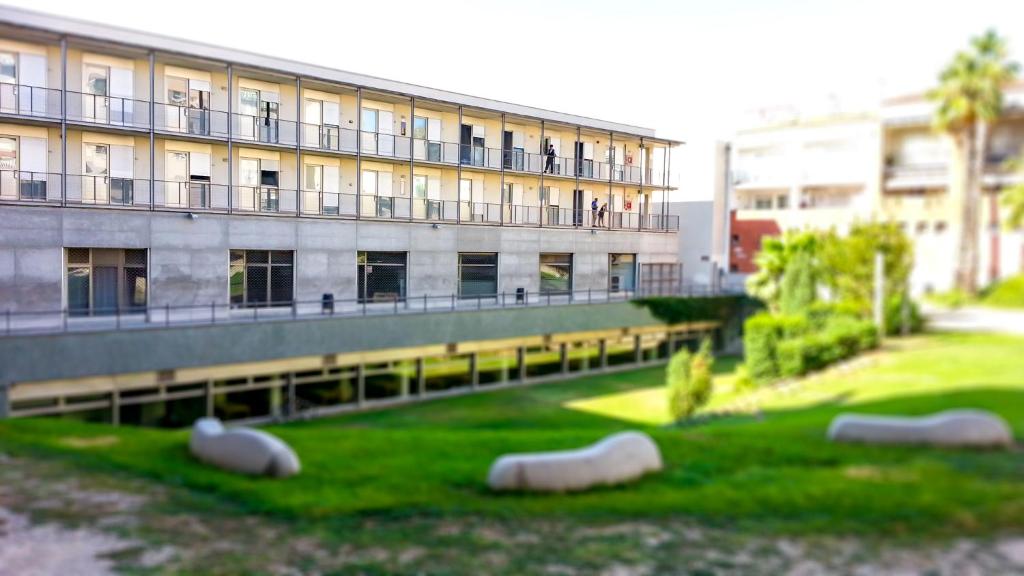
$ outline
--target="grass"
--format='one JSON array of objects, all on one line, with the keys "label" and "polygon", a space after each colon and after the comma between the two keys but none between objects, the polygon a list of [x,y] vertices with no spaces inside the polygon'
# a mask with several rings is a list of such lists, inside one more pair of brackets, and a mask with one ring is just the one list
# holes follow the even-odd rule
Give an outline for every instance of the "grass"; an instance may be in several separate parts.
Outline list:
[{"label": "grass", "polygon": [[958,308],[969,305],[980,305],[994,308],[1015,309],[1024,308],[1024,273],[999,281],[986,287],[975,297],[971,297],[961,291],[955,289],[947,292],[933,294],[926,296],[927,300],[936,305],[948,308]]},{"label": "grass", "polygon": [[[1003,335],[941,335],[915,338],[875,357],[871,364],[857,370],[814,377],[787,391],[738,392],[730,388],[732,360],[720,361],[712,410],[742,402],[759,405],[760,413],[710,419],[701,424],[667,428],[661,367],[434,401],[405,407],[270,427],[298,451],[304,472],[286,481],[239,477],[198,465],[187,453],[188,432],[114,427],[61,420],[28,419],[0,422],[0,450],[22,455],[60,459],[91,470],[137,476],[192,489],[226,503],[288,519],[314,521],[361,517],[459,517],[594,519],[688,518],[711,525],[792,533],[858,533],[952,535],[1024,528],[1024,461],[1018,452],[983,452],[829,444],[823,435],[831,418],[844,410],[916,414],[965,405],[993,410],[1008,419],[1019,439],[1024,433],[1024,340]],[[649,431],[663,451],[667,469],[633,485],[565,495],[493,494],[483,484],[490,464],[500,453],[576,447],[629,427]]]}]

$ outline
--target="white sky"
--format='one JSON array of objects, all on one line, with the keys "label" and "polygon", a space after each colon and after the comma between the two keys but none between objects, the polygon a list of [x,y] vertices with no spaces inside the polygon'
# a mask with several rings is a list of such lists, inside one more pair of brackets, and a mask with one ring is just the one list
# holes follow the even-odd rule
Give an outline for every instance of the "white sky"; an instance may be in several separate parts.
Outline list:
[{"label": "white sky", "polygon": [[672,157],[685,198],[710,198],[713,171],[711,151],[715,139],[729,139],[749,109],[772,105],[802,105],[834,95],[849,106],[877,100],[879,95],[921,90],[932,83],[939,69],[968,38],[992,26],[1009,39],[1014,58],[1024,62],[1024,0],[636,0],[613,2],[606,0],[380,0],[317,2],[305,0],[169,4],[152,1],[6,0],[8,4],[247,50],[469,94],[655,128],[660,135],[688,141],[683,153]]}]

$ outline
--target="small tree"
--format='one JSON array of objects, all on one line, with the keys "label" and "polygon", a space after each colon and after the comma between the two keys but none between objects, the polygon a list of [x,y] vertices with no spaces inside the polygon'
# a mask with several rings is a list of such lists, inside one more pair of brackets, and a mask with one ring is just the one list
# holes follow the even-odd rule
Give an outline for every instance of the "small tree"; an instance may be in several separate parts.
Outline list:
[{"label": "small tree", "polygon": [[862,314],[869,315],[872,309],[873,292],[874,262],[876,252],[882,252],[885,278],[886,301],[903,297],[906,293],[913,264],[913,244],[896,223],[854,223],[846,236],[842,237],[832,231],[821,238],[818,255],[823,284],[827,286],[836,300],[852,305]]},{"label": "small tree", "polygon": [[771,312],[780,311],[782,292],[782,282],[789,263],[797,254],[810,254],[812,258],[816,250],[817,236],[814,232],[789,231],[780,237],[765,237],[759,250],[754,259],[758,271],[747,278],[746,285],[748,293],[764,302]]},{"label": "small tree", "polygon": [[815,261],[812,253],[808,251],[800,251],[790,258],[782,278],[780,289],[779,309],[784,314],[797,314],[805,312],[810,305],[817,299],[817,274]]},{"label": "small tree", "polygon": [[711,340],[705,339],[696,353],[692,354],[685,348],[676,353],[671,359],[667,368],[666,375],[670,415],[677,421],[690,416],[709,400],[712,390],[712,368],[714,359],[711,350]]}]

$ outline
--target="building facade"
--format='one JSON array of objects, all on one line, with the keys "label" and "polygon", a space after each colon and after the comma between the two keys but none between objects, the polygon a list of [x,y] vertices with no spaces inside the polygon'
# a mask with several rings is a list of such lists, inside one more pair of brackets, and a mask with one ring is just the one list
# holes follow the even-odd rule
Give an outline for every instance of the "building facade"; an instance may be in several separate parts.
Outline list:
[{"label": "building facade", "polygon": [[0,308],[16,312],[66,309],[71,316],[150,308],[204,305],[226,309],[320,301],[327,296],[339,303],[403,301],[425,295],[468,297],[520,291],[527,297],[583,291],[634,291],[643,263],[676,261],[677,217],[654,210],[668,194],[672,141],[656,137],[652,130],[498,102],[4,7],[0,11],[0,212],[5,223],[0,235]]},{"label": "building facade", "polygon": [[[731,200],[733,218],[730,269],[739,274],[755,271],[752,259],[764,235],[776,235],[788,229],[844,229],[856,221],[894,221],[901,225],[915,245],[915,264],[910,287],[917,294],[952,288],[961,223],[959,206],[963,193],[959,167],[950,139],[931,128],[932,105],[922,94],[884,100],[878,109],[860,113],[840,113],[811,117],[794,114],[770,117],[764,124],[739,132],[734,143]],[[1004,116],[994,128],[990,140],[984,180],[984,208],[978,231],[980,251],[979,282],[983,285],[1024,270],[1024,233],[1004,228],[997,193],[1005,186],[1022,180],[1022,175],[1009,172],[1005,161],[1019,157],[1024,149],[1024,84],[1008,89]]]}]

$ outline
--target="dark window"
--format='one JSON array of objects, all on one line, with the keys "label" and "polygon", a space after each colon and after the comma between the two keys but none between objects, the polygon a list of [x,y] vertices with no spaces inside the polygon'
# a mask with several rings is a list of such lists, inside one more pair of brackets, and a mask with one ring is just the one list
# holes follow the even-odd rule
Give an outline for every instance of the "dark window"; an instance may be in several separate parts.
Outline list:
[{"label": "dark window", "polygon": [[67,248],[66,253],[66,286],[68,311],[74,315],[111,314],[119,311],[145,308],[147,301],[148,282],[147,265],[147,252],[143,249],[109,249]]},{"label": "dark window", "polygon": [[540,292],[545,293],[567,293],[572,290],[572,254],[540,254]]},{"label": "dark window", "polygon": [[407,256],[405,252],[361,252],[357,254],[358,297],[360,302],[403,301],[406,296],[406,264]]},{"label": "dark window", "polygon": [[497,261],[498,255],[494,253],[459,253],[459,289],[461,297],[493,296],[497,294],[498,286],[498,274]]},{"label": "dark window", "polygon": [[231,250],[230,255],[229,282],[229,292],[232,305],[245,307],[284,306],[291,305],[294,295],[294,253],[289,251],[245,250]]}]

